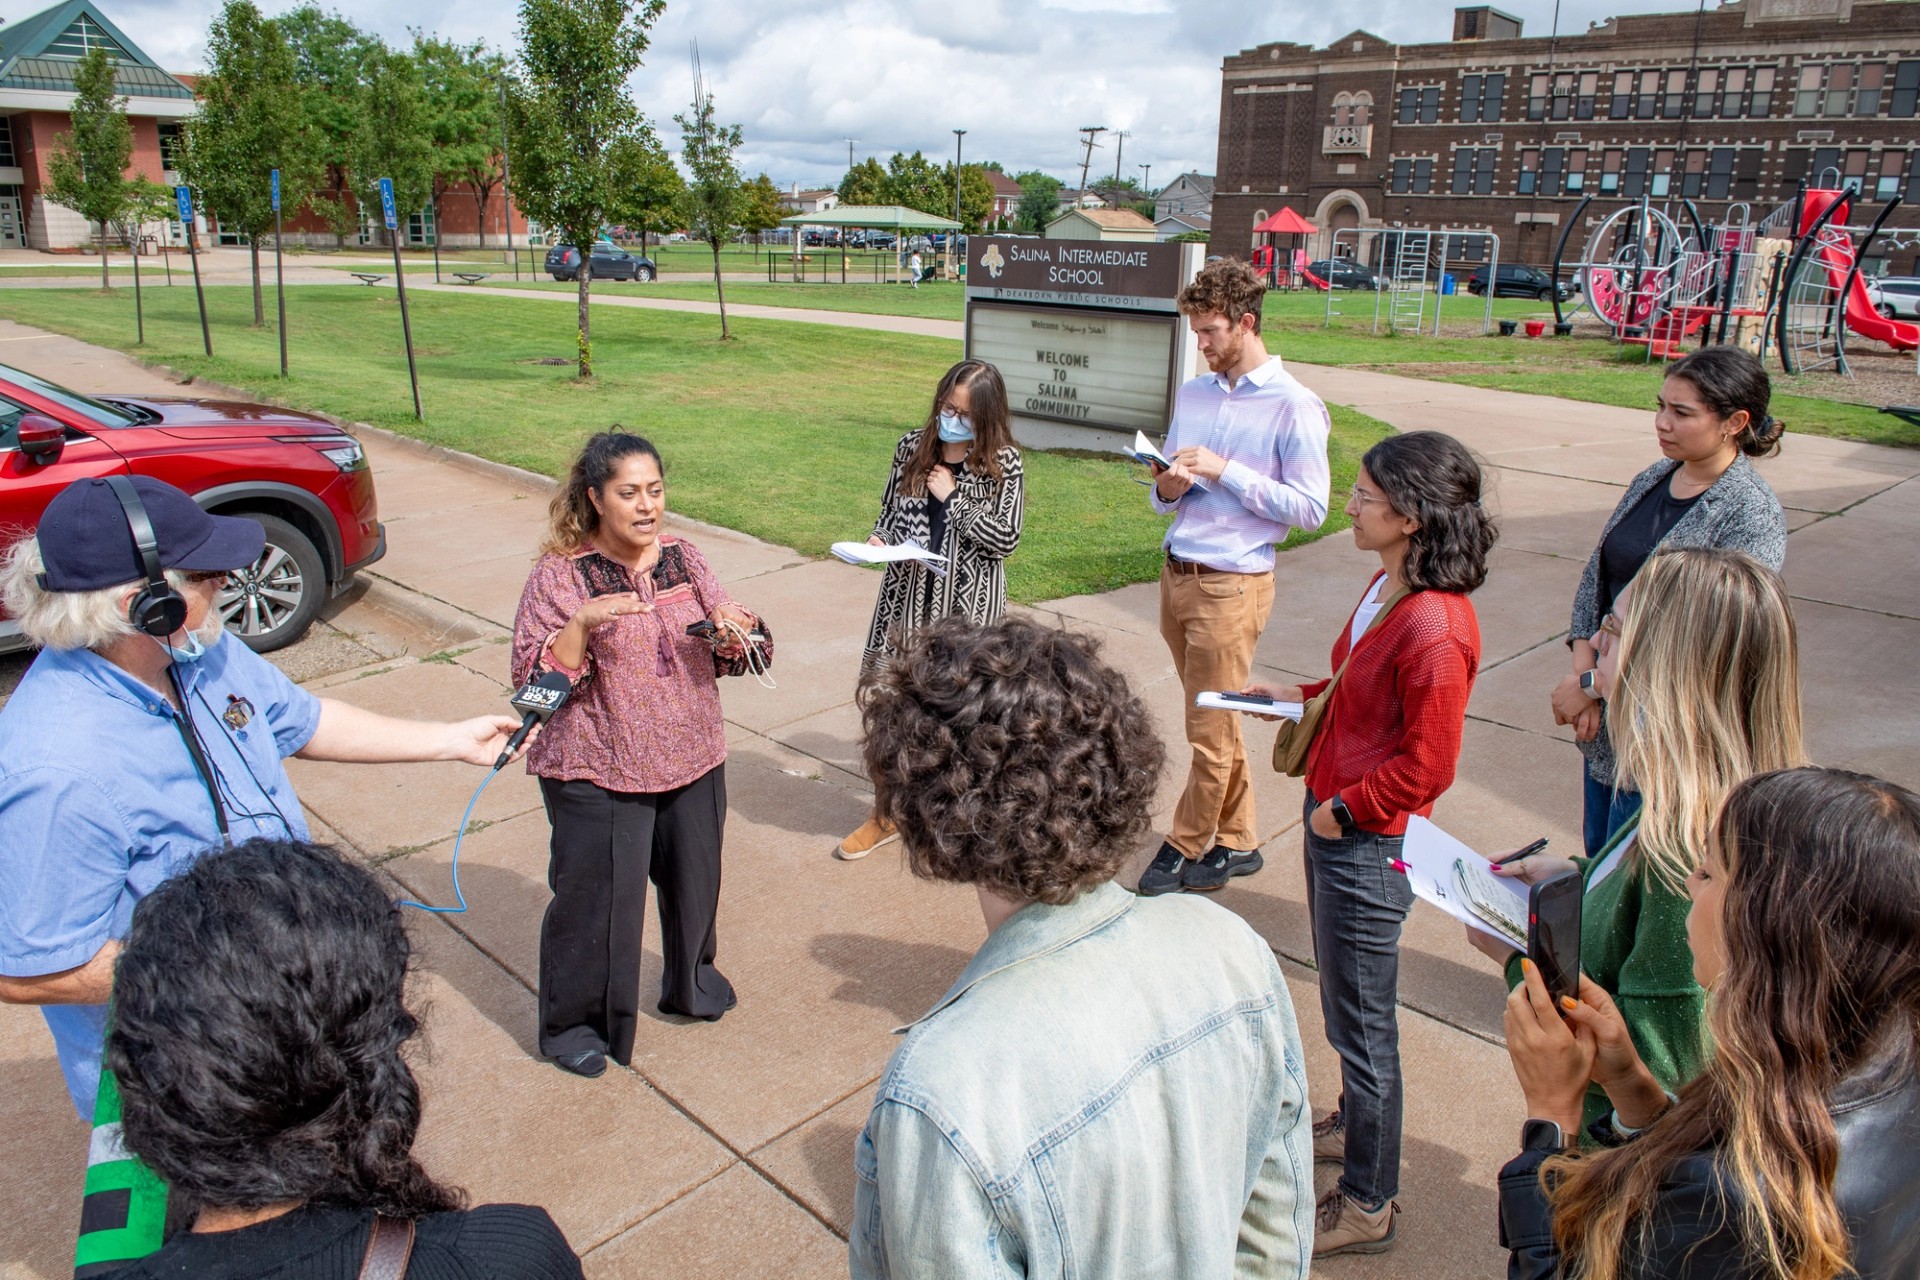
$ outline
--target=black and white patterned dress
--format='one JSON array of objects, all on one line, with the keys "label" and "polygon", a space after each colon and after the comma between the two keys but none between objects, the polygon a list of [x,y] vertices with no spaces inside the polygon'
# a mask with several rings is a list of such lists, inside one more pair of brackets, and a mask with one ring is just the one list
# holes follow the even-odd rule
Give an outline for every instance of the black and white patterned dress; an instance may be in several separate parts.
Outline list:
[{"label": "black and white patterned dress", "polygon": [[1000,480],[961,466],[953,467],[957,486],[945,505],[941,547],[931,545],[934,503],[930,495],[906,493],[906,472],[921,432],[915,430],[899,440],[873,534],[891,545],[911,539],[950,558],[946,577],[937,576],[919,562],[890,565],[885,572],[862,659],[860,681],[863,687],[913,633],[934,619],[957,613],[980,625],[998,620],[1006,605],[1004,560],[1018,548],[1024,516],[1024,487],[1021,455],[1012,446],[999,451]]}]

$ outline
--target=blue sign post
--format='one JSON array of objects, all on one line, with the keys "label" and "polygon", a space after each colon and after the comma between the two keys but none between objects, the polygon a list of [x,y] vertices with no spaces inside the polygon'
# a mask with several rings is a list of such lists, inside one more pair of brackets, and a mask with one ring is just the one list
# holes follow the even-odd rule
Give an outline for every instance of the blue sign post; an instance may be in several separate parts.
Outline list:
[{"label": "blue sign post", "polygon": [[270,194],[272,207],[275,217],[275,265],[281,373],[283,378],[288,377],[288,342],[284,293],[284,276],[282,250],[283,233],[282,229],[280,169],[274,167],[270,174]]},{"label": "blue sign post", "polygon": [[403,266],[400,255],[397,215],[393,186],[391,178],[381,177],[377,181],[384,221],[393,249],[396,282],[403,326],[403,339],[405,343],[416,419],[424,422],[414,351],[412,345]]},{"label": "blue sign post", "polygon": [[191,188],[184,185],[175,188],[176,205],[180,220],[184,225],[188,242],[189,253],[193,268],[196,296],[203,335],[203,344],[206,354],[210,359],[213,354],[198,258]]}]

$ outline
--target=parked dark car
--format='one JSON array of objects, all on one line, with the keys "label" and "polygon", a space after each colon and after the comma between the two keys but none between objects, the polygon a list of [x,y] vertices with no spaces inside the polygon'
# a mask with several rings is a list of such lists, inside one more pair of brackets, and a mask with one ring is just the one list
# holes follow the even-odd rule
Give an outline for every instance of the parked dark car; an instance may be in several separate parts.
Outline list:
[{"label": "parked dark car", "polygon": [[[187,492],[211,513],[254,518],[264,529],[267,543],[259,562],[233,574],[215,600],[224,624],[250,647],[265,653],[300,639],[326,600],[349,585],[355,572],[383,556],[386,536],[379,521],[372,475],[360,442],[330,421],[298,411],[257,404],[177,398],[82,395],[23,371],[0,365],[0,524],[9,538],[33,531],[51,499],[74,480],[113,474],[154,476]],[[0,652],[26,647],[16,622],[0,617]]]},{"label": "parked dark car", "polygon": [[881,249],[894,248],[897,238],[894,233],[882,231],[868,231],[866,238],[865,248],[874,249]]},{"label": "parked dark car", "polygon": [[[1555,296],[1555,287],[1551,275],[1541,268],[1516,264],[1500,264],[1497,269],[1494,296],[1531,298],[1546,302]],[[1483,266],[1475,270],[1467,279],[1466,286],[1468,293],[1483,297],[1487,288],[1488,268]],[[1558,287],[1559,300],[1566,301],[1572,296],[1573,291],[1568,282],[1563,280]]]},{"label": "parked dark car", "polygon": [[[649,282],[655,279],[657,273],[654,261],[634,254],[613,244],[602,241],[592,247],[589,268],[590,278]],[[545,268],[555,281],[576,280],[580,265],[580,254],[573,246],[555,245],[550,249],[545,262]]]},{"label": "parked dark car", "polygon": [[1381,287],[1379,277],[1365,266],[1344,258],[1336,258],[1312,261],[1307,264],[1307,269],[1313,276],[1326,281],[1332,288],[1363,290],[1376,290]]}]

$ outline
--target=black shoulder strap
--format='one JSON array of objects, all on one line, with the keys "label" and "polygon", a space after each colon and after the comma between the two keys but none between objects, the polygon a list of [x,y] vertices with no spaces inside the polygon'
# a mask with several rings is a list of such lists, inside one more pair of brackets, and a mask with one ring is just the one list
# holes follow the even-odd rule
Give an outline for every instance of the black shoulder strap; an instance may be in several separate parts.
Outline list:
[{"label": "black shoulder strap", "polygon": [[180,704],[179,712],[174,717],[176,727],[209,795],[223,847],[231,845],[229,826],[215,777],[190,720],[191,712],[177,672],[170,666],[169,676]]}]

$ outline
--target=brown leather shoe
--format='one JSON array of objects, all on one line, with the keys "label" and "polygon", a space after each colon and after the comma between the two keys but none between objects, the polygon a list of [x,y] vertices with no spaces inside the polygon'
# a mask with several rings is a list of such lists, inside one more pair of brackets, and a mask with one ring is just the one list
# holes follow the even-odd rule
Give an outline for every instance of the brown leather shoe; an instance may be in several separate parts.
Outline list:
[{"label": "brown leather shoe", "polygon": [[1321,1199],[1317,1207],[1313,1253],[1315,1259],[1342,1254],[1370,1254],[1383,1252],[1391,1248],[1395,1241],[1398,1204],[1390,1201],[1371,1213],[1364,1210],[1336,1187]]},{"label": "brown leather shoe", "polygon": [[865,857],[879,846],[898,838],[897,830],[877,814],[870,814],[867,820],[854,832],[842,841],[834,850],[834,856],[841,860],[857,860]]},{"label": "brown leather shoe", "polygon": [[1316,1162],[1324,1160],[1338,1163],[1344,1161],[1344,1140],[1345,1136],[1343,1120],[1340,1112],[1335,1111],[1313,1125],[1313,1154]]}]

